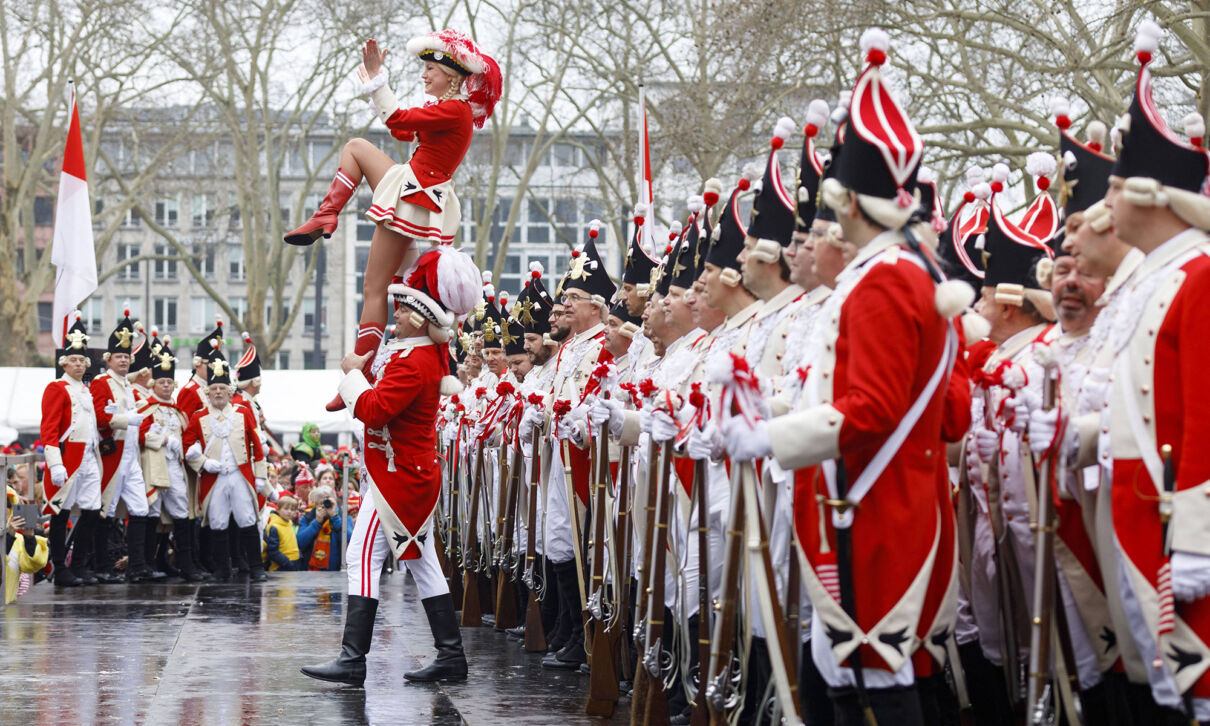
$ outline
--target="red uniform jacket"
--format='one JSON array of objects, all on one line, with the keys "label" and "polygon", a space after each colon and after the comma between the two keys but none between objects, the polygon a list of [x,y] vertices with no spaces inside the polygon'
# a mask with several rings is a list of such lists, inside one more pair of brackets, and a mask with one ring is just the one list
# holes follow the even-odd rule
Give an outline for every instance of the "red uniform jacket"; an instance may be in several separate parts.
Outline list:
[{"label": "red uniform jacket", "polygon": [[412,339],[406,341],[393,340],[387,344],[395,350],[372,386],[359,371],[352,372],[341,381],[340,392],[347,405],[365,426],[364,463],[373,482],[376,505],[389,507],[390,512],[377,511],[387,530],[388,541],[393,553],[401,559],[419,559],[425,537],[432,535],[423,531],[436,506],[441,484],[441,473],[437,457],[436,421],[440,397],[439,390],[442,368],[437,346],[430,341],[418,344]]},{"label": "red uniform jacket", "polygon": [[[426,188],[450,180],[469,148],[473,130],[470,104],[462,100],[447,100],[427,106],[397,110],[384,121],[393,136],[403,141],[419,143],[408,163],[422,187]],[[433,211],[440,211],[423,191],[402,197],[404,200]]]},{"label": "red uniform jacket", "polygon": [[[68,479],[63,488],[67,488],[81,464],[86,447],[91,422],[86,420],[92,415],[81,407],[74,405],[68,389],[72,384],[65,376],[48,384],[43,396],[40,435],[48,468],[61,463],[67,471]],[[45,511],[53,514],[59,511],[60,487],[56,486],[48,475],[43,479],[47,503]],[[92,395],[83,385],[79,384],[87,397]]]},{"label": "red uniform jacket", "polygon": [[[1188,233],[1175,248],[1161,249],[1143,262],[1136,275],[1159,276],[1160,280],[1147,300],[1129,300],[1140,316],[1137,326],[1115,360],[1110,407],[1109,445],[1112,458],[1112,497],[1114,530],[1152,638],[1156,637],[1159,612],[1156,603],[1158,576],[1164,562],[1162,528],[1158,496],[1159,489],[1142,458],[1142,445],[1133,434],[1134,426],[1144,430],[1157,456],[1165,445],[1171,446],[1175,483],[1170,526],[1171,550],[1210,556],[1210,448],[1205,444],[1210,425],[1210,380],[1205,371],[1210,356],[1210,240],[1202,233]],[[1193,697],[1210,699],[1210,597],[1176,604],[1176,630],[1159,640],[1164,663],[1182,692],[1192,688]],[[1165,273],[1155,270],[1166,262],[1180,266]],[[1139,417],[1129,422],[1128,403],[1136,408]],[[1155,653],[1142,653],[1144,658],[1155,658]]]},{"label": "red uniform jacket", "polygon": [[[237,463],[252,492],[256,494],[255,480],[266,475],[265,457],[250,413],[245,407],[229,406],[227,410],[233,418],[231,435],[229,440]],[[213,437],[208,435],[210,424],[215,414],[209,406],[192,415],[183,435],[182,448],[187,452],[197,442],[207,457],[218,459],[221,454]],[[207,501],[218,475],[201,470],[205,458],[188,461],[189,465],[198,473],[197,494],[201,511],[206,512]]]},{"label": "red uniform jacket", "polygon": [[196,374],[178,391],[176,399],[177,408],[187,417],[191,417],[194,413],[204,408],[206,404],[203,398],[202,391],[203,384],[199,382]]},{"label": "red uniform jacket", "polygon": [[823,404],[769,422],[774,453],[783,468],[801,467],[796,474],[795,517],[800,543],[810,567],[807,584],[838,658],[842,660],[868,636],[869,645],[861,645],[864,666],[897,671],[919,644],[931,636],[941,604],[951,601],[956,581],[956,533],[945,462],[943,427],[954,429],[958,410],[969,405],[969,395],[942,379],[908,436],[854,512],[851,532],[856,628],[834,599],[836,536],[830,508],[820,506],[817,495],[829,498],[822,469],[808,463],[839,453],[851,488],[924,390],[942,358],[950,323],[938,314],[934,301],[935,283],[906,250],[885,246],[892,238],[880,238],[854,261],[866,271],[850,292],[834,299],[840,310],[825,307],[824,336],[835,336],[806,386],[818,385]]},{"label": "red uniform jacket", "polygon": [[108,488],[119,467],[125,448],[125,437],[127,432],[126,413],[107,414],[104,409],[110,403],[115,401],[115,388],[126,390],[130,400],[134,401],[133,385],[119,379],[107,370],[93,379],[90,386],[99,433],[102,439],[112,438],[116,447],[110,454],[102,454],[102,477],[101,486],[103,492]]}]

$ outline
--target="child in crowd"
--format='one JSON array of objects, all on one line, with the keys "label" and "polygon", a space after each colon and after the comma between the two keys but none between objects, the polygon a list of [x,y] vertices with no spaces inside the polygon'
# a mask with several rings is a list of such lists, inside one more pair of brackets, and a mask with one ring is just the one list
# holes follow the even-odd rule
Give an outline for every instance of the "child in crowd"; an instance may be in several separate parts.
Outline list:
[{"label": "child in crowd", "polygon": [[286,570],[299,570],[300,551],[294,527],[299,511],[299,501],[291,496],[282,496],[277,503],[276,511],[271,512],[264,533],[265,547],[265,562],[269,571]]}]

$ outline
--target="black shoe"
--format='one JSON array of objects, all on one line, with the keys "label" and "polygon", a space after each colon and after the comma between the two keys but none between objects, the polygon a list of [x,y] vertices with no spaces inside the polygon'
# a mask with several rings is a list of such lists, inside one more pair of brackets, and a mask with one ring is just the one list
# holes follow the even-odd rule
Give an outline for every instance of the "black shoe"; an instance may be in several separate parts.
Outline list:
[{"label": "black shoe", "polygon": [[71,568],[73,572],[80,581],[81,584],[88,586],[100,584],[100,581],[96,575],[90,571],[84,570],[77,572],[75,568]]},{"label": "black shoe", "polygon": [[125,579],[121,576],[108,572],[95,572],[94,575],[99,584],[106,585],[113,585],[125,583]]},{"label": "black shoe", "polygon": [[437,657],[433,663],[416,671],[404,673],[404,679],[415,682],[460,682],[466,680],[468,671],[459,628],[451,595],[447,593],[422,600],[434,639],[434,644],[438,652]]},{"label": "black shoe", "polygon": [[366,673],[365,657],[370,647],[378,603],[378,599],[349,595],[348,600],[341,652],[336,659],[319,665],[302,667],[301,672],[306,676],[320,680],[342,683],[360,687],[364,684]]},{"label": "black shoe", "polygon": [[523,623],[515,627],[506,629],[506,635],[509,639],[523,642],[525,637],[525,624]]},{"label": "black shoe", "polygon": [[556,653],[548,653],[542,660],[543,667],[561,670],[578,670],[582,664],[586,663],[586,656],[583,645],[582,633],[573,635],[565,647]]},{"label": "black shoe", "polygon": [[690,722],[690,716],[683,713],[678,713],[671,716],[669,722],[669,726],[689,726]]},{"label": "black shoe", "polygon": [[77,587],[85,584],[83,580],[74,573],[67,566],[57,566],[54,570],[54,584],[58,587]]}]

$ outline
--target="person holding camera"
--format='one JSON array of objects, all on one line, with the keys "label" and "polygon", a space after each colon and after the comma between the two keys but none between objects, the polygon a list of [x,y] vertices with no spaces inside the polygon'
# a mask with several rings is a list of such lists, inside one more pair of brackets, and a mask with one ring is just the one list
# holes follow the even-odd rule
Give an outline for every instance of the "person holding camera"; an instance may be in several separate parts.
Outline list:
[{"label": "person holding camera", "polygon": [[[31,585],[33,574],[44,568],[48,560],[49,548],[47,538],[36,535],[37,522],[32,513],[27,513],[30,519],[14,513],[14,508],[19,500],[17,492],[6,485],[6,496],[8,501],[5,537],[5,566],[8,570],[5,577],[4,604],[11,603]],[[35,505],[27,505],[32,509]]]},{"label": "person holding camera", "polygon": [[298,539],[302,553],[301,560],[306,563],[306,569],[313,571],[333,571],[341,569],[341,559],[340,537],[343,536],[347,539],[351,530],[345,526],[345,518],[338,505],[333,488],[325,484],[316,487],[309,493],[309,499],[313,506],[302,515],[299,522]]}]

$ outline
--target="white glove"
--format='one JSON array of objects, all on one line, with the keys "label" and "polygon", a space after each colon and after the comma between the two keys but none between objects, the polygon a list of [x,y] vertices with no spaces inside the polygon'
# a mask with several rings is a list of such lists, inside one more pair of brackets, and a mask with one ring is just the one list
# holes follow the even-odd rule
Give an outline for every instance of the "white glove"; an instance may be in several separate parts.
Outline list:
[{"label": "white glove", "polygon": [[639,420],[640,432],[650,434],[652,429],[652,415],[650,409],[646,409],[639,412]]},{"label": "white glove", "polygon": [[995,459],[1000,447],[999,437],[996,432],[990,430],[984,427],[978,427],[974,434],[974,446],[980,460],[984,463],[988,463]]},{"label": "white glove", "polygon": [[217,474],[223,470],[223,466],[221,462],[217,460],[207,458],[203,463],[202,468],[204,472]]},{"label": "white glove", "polygon": [[686,450],[689,456],[696,460],[712,459],[716,460],[722,458],[726,452],[721,433],[714,423],[710,422],[703,429],[699,429],[695,426],[691,427],[686,446]]},{"label": "white glove", "polygon": [[679,428],[675,420],[670,414],[663,410],[658,410],[651,415],[651,435],[654,441],[661,443],[674,439],[679,432]]},{"label": "white glove", "polygon": [[531,429],[536,426],[539,427],[545,422],[544,410],[534,406],[526,408],[521,420],[520,425],[521,429]]},{"label": "white glove", "polygon": [[279,501],[280,495],[280,491],[276,488],[272,488],[267,496],[268,500],[275,503]]},{"label": "white glove", "polygon": [[1200,554],[1178,551],[1173,551],[1171,557],[1171,575],[1173,592],[1176,599],[1183,602],[1188,602],[1202,598],[1210,593],[1210,556]]},{"label": "white glove", "polygon": [[103,409],[103,412],[109,415],[117,414],[118,408],[116,402],[111,401],[105,405]]},{"label": "white glove", "polygon": [[734,416],[725,421],[722,428],[722,435],[726,449],[732,458],[739,461],[753,461],[771,456],[772,448],[766,421],[757,421],[754,427],[750,427],[742,417]]},{"label": "white glove", "polygon": [[165,439],[164,445],[164,449],[171,455],[179,457],[182,453],[182,443],[180,439],[175,437],[169,437]]},{"label": "white glove", "polygon": [[254,487],[257,492],[262,494],[265,492],[267,483],[265,479],[261,478],[254,478]]},{"label": "white glove", "polygon": [[556,429],[556,435],[559,439],[571,441],[573,444],[580,445],[580,429],[570,417],[564,417],[559,419]]},{"label": "white glove", "polygon": [[527,426],[522,422],[518,430],[519,439],[522,444],[527,446],[532,444],[534,430],[531,426]]},{"label": "white glove", "polygon": [[61,464],[56,464],[51,466],[49,472],[51,480],[55,486],[60,487],[63,485],[68,477],[66,468]]},{"label": "white glove", "polygon": [[624,422],[624,405],[621,400],[597,398],[590,408],[589,419],[596,427],[602,427],[607,424],[611,434],[616,436],[621,433]]},{"label": "white glove", "polygon": [[150,427],[148,433],[151,435],[162,435],[164,432],[162,426],[158,423],[153,423]]},{"label": "white glove", "polygon": [[1084,413],[1101,411],[1109,394],[1108,370],[1102,368],[1095,368],[1080,382],[1080,387],[1077,399],[1077,411]]},{"label": "white glove", "polygon": [[1012,412],[1011,422],[1009,428],[1014,432],[1020,434],[1025,433],[1029,419],[1029,409],[1024,400],[1024,396],[1015,396],[1006,399],[1005,405],[1006,409]]},{"label": "white glove", "polygon": [[129,412],[127,420],[127,427],[139,427],[145,418],[146,415],[135,412]]},{"label": "white glove", "polygon": [[[1043,452],[1050,448],[1055,437],[1059,424],[1057,408],[1048,411],[1041,409],[1034,410],[1029,417],[1028,429],[1029,445],[1030,450],[1036,454]],[[1077,454],[1079,443],[1078,432],[1071,426],[1067,432],[1066,440],[1061,444],[1069,458]]]}]

